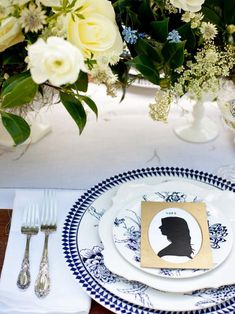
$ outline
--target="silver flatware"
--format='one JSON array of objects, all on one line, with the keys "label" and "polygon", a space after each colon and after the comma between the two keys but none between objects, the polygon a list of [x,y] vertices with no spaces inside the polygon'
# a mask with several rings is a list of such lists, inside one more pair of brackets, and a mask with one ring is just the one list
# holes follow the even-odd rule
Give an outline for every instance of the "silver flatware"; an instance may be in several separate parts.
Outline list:
[{"label": "silver flatware", "polygon": [[40,298],[44,297],[48,295],[50,291],[50,280],[49,267],[48,246],[49,236],[51,233],[56,231],[57,227],[57,208],[55,190],[45,190],[44,195],[44,199],[42,211],[41,227],[40,229],[45,235],[42,257],[39,268],[39,272],[36,280],[35,287],[35,294]]},{"label": "silver flatware", "polygon": [[37,234],[39,230],[39,218],[38,209],[37,205],[31,204],[24,209],[23,218],[21,229],[21,233],[25,235],[26,235],[26,244],[20,272],[19,273],[17,281],[17,286],[21,289],[27,289],[29,286],[31,281],[30,266],[29,255],[30,241],[32,236]]}]

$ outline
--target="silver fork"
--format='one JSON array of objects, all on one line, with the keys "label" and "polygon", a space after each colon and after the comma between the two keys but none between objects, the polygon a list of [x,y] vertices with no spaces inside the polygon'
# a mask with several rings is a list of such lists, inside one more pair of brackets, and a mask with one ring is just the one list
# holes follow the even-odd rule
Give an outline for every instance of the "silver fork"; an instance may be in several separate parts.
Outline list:
[{"label": "silver fork", "polygon": [[31,280],[30,269],[29,252],[30,242],[32,235],[36,235],[38,233],[39,229],[39,220],[38,209],[37,205],[31,204],[29,204],[24,210],[21,231],[22,234],[26,235],[26,244],[20,272],[19,273],[17,281],[17,286],[21,289],[25,289],[29,287]]},{"label": "silver fork", "polygon": [[56,202],[55,191],[51,190],[45,190],[44,195],[44,199],[42,211],[41,231],[45,233],[43,252],[38,274],[35,285],[35,294],[40,298],[44,297],[48,295],[50,291],[50,280],[49,269],[48,246],[48,242],[50,233],[55,232],[57,228],[56,221],[57,223],[57,206]]}]

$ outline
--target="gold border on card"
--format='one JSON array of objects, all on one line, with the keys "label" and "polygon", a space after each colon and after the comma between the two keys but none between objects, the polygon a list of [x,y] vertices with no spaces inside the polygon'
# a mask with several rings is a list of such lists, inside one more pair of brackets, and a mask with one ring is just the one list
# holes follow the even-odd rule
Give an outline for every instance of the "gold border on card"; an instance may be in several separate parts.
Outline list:
[{"label": "gold border on card", "polygon": [[[209,232],[207,219],[206,208],[206,203],[197,202],[156,202],[146,201],[141,203],[141,267],[154,268],[171,268],[194,269],[208,269],[212,268],[213,264],[212,252],[210,244]],[[156,255],[151,246],[149,241],[148,232],[150,224],[155,215],[161,211],[168,208],[179,208],[184,210],[191,214],[195,219],[199,225],[201,230],[202,238],[202,242],[201,247],[198,253],[190,260],[186,262],[180,263],[173,263],[165,260]]]}]

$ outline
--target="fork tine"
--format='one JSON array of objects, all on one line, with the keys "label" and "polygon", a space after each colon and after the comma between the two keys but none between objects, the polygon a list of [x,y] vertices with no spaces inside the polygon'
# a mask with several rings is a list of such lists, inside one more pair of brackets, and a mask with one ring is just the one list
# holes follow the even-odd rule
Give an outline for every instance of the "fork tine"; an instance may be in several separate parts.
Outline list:
[{"label": "fork tine", "polygon": [[29,217],[28,226],[30,227],[34,226],[34,219],[35,209],[33,205],[31,204],[30,204],[28,209],[29,211]]},{"label": "fork tine", "polygon": [[51,190],[45,190],[44,193],[44,201],[42,219],[42,224],[47,225],[56,224],[57,218],[57,213],[56,198],[55,191]]},{"label": "fork tine", "polygon": [[27,225],[27,218],[28,214],[27,216],[28,211],[28,207],[24,207],[23,213],[22,226],[26,227]]},{"label": "fork tine", "polygon": [[51,191],[50,200],[51,215],[50,220],[52,225],[55,225],[57,221],[57,208],[56,197],[56,193],[55,191]]},{"label": "fork tine", "polygon": [[34,226],[39,226],[39,217],[38,206],[36,204],[32,204],[34,205],[31,205],[31,224],[29,225]]}]

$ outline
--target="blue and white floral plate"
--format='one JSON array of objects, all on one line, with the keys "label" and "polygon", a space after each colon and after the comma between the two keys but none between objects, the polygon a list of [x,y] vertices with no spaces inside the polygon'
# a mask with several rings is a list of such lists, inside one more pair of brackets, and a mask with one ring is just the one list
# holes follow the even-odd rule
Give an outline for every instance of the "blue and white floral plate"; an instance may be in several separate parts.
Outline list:
[{"label": "blue and white floral plate", "polygon": [[[121,193],[119,191],[112,208],[117,211],[114,221],[108,214],[105,223],[109,223],[113,225],[113,237],[115,246],[124,259],[125,259],[132,265],[141,271],[136,278],[134,274],[131,280],[137,280],[159,289],[163,289],[162,285],[158,286],[158,280],[152,276],[151,285],[148,276],[145,276],[145,272],[156,276],[168,278],[186,278],[199,276],[219,266],[227,257],[231,251],[233,240],[233,230],[227,218],[223,215],[221,210],[217,210],[216,206],[211,201],[206,203],[209,229],[213,260],[213,268],[209,269],[170,269],[148,268],[140,266],[141,213],[141,201],[174,202],[203,202],[205,197],[203,197],[204,191],[198,195],[187,194],[184,190],[190,190],[189,185],[185,183],[185,187],[180,191],[160,191],[161,184],[156,186],[148,185],[144,185],[140,188],[135,185],[127,184],[122,186]],[[124,198],[128,191],[132,189],[137,192],[135,197],[129,202],[125,203],[124,207],[121,211],[118,205]],[[177,292],[182,284],[175,280],[167,283],[165,291]],[[208,287],[208,282],[207,277],[203,277],[197,288],[203,288]],[[116,249],[107,247],[107,251],[111,254],[107,262],[105,261],[107,268],[112,261],[112,250]],[[190,285],[183,284],[184,292],[192,290]],[[116,273],[125,277],[126,270],[122,275],[120,266]],[[219,285],[221,285],[220,280],[222,278],[215,275]],[[226,210],[230,210],[231,204],[228,204]],[[104,248],[106,249],[106,240],[103,241]],[[107,231],[106,238],[110,238],[110,235]],[[129,280],[133,272],[129,272]],[[196,249],[196,243],[194,243],[194,249]],[[100,230],[103,233],[107,230]],[[102,219],[105,219],[106,213]],[[198,244],[200,249],[200,242]]]},{"label": "blue and white floral plate", "polygon": [[[88,294],[99,303],[116,313],[128,314],[132,313],[141,314],[174,314],[178,312],[186,314],[203,314],[208,313],[219,314],[231,313],[235,312],[235,285],[223,287],[216,289],[209,289],[197,290],[190,294],[172,293],[162,292],[135,281],[129,281],[110,272],[104,265],[103,252],[103,247],[98,232],[99,221],[104,213],[112,206],[112,199],[121,185],[128,182],[150,184],[157,184],[170,181],[176,181],[178,188],[180,182],[186,182],[193,184],[202,189],[235,191],[234,186],[229,182],[213,175],[199,171],[180,168],[174,168],[162,167],[160,168],[150,168],[130,171],[110,178],[96,185],[86,192],[74,205],[69,212],[65,221],[62,236],[64,254],[69,267],[79,283]],[[233,194],[224,191],[224,196],[234,202]]]}]

